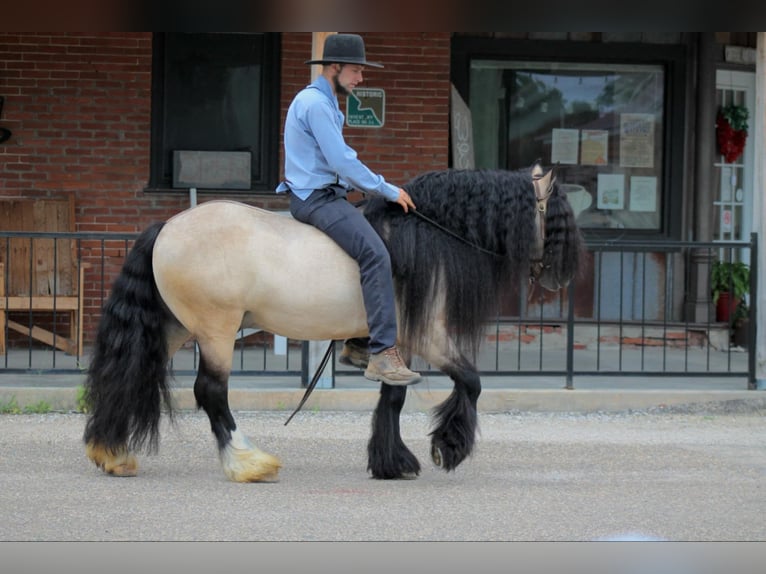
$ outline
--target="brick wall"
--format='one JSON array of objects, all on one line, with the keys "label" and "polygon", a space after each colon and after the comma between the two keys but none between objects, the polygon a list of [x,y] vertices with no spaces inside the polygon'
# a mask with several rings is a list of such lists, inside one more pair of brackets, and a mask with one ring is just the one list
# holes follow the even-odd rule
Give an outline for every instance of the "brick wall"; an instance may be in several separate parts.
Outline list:
[{"label": "brick wall", "polygon": [[[151,96],[151,33],[109,33],[0,33],[0,92],[6,99],[0,124],[12,130],[14,136],[0,147],[3,176],[0,180],[0,195],[50,195],[69,190],[77,195],[77,229],[81,231],[134,232],[153,220],[165,218],[189,204],[186,195],[145,194],[143,190],[149,175]],[[368,57],[385,64],[384,70],[368,69],[363,85],[386,89],[386,124],[381,128],[345,128],[346,139],[372,169],[382,173],[393,182],[402,182],[425,170],[446,168],[448,160],[449,80],[449,33],[382,33],[365,35]],[[310,68],[303,63],[311,54],[311,33],[284,33],[283,38],[280,126],[293,95],[309,82]],[[267,207],[284,208],[284,201],[255,196],[247,201]],[[280,140],[280,166],[283,157]]]},{"label": "brick wall", "polygon": [[[3,176],[0,180],[0,195],[47,195],[73,191],[77,197],[77,229],[81,231],[134,232],[153,220],[165,218],[189,204],[186,195],[145,194],[143,190],[149,175],[151,96],[151,33],[114,33],[60,33],[56,34],[0,33],[0,92],[6,99],[0,124],[12,130],[14,136],[0,147]],[[446,168],[448,160],[449,82],[449,33],[382,33],[365,35],[368,57],[384,63],[385,69],[368,69],[363,85],[386,89],[386,124],[381,128],[345,128],[346,139],[372,169],[383,173],[391,182],[401,182],[425,170]],[[310,68],[303,63],[311,54],[311,33],[285,33],[283,37],[282,88],[280,126],[293,95],[309,82]],[[283,208],[285,203],[255,196],[247,201],[268,207]],[[280,141],[280,166],[283,157]]]},{"label": "brick wall", "polygon": [[0,180],[0,195],[54,195],[61,192],[74,192],[76,196],[77,231],[133,232],[141,229],[145,222],[166,216],[180,208],[180,199],[173,197],[148,197],[143,192],[149,173],[150,108],[151,100],[151,35],[147,33],[49,34],[6,34],[0,34],[0,94],[6,97],[1,123],[13,131],[13,137],[0,147],[3,176]]}]

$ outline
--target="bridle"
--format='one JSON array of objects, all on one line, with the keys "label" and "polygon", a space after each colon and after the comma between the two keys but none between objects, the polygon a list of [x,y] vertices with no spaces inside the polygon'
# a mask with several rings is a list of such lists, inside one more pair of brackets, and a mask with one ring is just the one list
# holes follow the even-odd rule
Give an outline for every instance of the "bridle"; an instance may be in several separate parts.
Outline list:
[{"label": "bridle", "polygon": [[555,177],[551,177],[546,189],[542,191],[540,181],[544,178],[543,174],[532,175],[536,201],[535,220],[536,233],[534,255],[530,259],[530,275],[529,280],[531,284],[535,283],[545,269],[550,267],[550,265],[544,265],[543,261],[545,238],[545,218],[547,210],[547,203],[552,193]]}]

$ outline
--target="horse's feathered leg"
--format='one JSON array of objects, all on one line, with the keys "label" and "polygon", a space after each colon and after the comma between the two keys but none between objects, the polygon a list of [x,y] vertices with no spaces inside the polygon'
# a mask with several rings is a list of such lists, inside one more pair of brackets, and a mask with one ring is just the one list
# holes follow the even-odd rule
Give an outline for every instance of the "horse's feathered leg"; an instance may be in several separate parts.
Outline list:
[{"label": "horse's feathered leg", "polygon": [[135,476],[138,466],[133,452],[148,444],[149,450],[157,450],[162,398],[170,409],[170,394],[166,379],[168,358],[166,336],[177,324],[164,306],[155,286],[152,264],[152,251],[162,223],[150,227],[138,237],[129,254],[105,304],[99,325],[92,358],[85,384],[86,395],[90,410],[83,437],[87,456],[100,468],[110,474],[121,476]]},{"label": "horse's feathered leg", "polygon": [[434,409],[434,427],[430,434],[432,438],[431,456],[435,464],[447,471],[453,470],[473,452],[477,427],[477,403],[481,390],[480,378],[475,368],[466,358],[462,357],[460,359],[442,367],[442,371],[452,378],[455,384],[454,390],[445,401]]},{"label": "horse's feathered leg", "polygon": [[237,482],[267,482],[276,480],[281,463],[277,458],[256,448],[238,428],[228,405],[228,382],[234,341],[233,337],[213,340],[200,339],[200,365],[194,387],[194,392],[198,407],[204,409],[209,418],[212,431],[216,439],[223,471],[230,480]]},{"label": "horse's feathered leg", "polygon": [[372,433],[368,445],[368,470],[375,479],[390,479],[413,478],[420,473],[420,465],[417,459],[407,447],[401,438],[400,431],[400,414],[403,407],[406,395],[406,387],[393,386],[382,384],[378,403],[372,418]]}]

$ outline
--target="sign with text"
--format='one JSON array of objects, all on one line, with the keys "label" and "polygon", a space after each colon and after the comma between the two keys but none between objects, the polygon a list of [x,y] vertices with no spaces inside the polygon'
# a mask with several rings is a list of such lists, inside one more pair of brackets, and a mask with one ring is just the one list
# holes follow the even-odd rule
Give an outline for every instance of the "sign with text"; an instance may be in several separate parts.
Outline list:
[{"label": "sign with text", "polygon": [[370,127],[379,128],[384,125],[385,117],[385,92],[383,89],[371,88],[361,88],[353,90],[351,94],[347,97],[346,116],[346,122],[349,127]]}]

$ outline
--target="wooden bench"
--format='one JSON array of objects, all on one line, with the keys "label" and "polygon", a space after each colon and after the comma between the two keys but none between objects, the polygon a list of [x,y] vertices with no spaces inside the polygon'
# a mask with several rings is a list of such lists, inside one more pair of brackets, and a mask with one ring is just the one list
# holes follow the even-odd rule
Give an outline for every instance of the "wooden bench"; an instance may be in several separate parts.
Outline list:
[{"label": "wooden bench", "polygon": [[[86,264],[79,262],[76,239],[48,237],[12,237],[0,239],[0,354],[6,353],[6,332],[14,331],[73,355],[79,355],[82,349],[83,299],[82,288]],[[0,198],[0,230],[28,232],[75,232],[74,196],[70,195],[54,198],[38,198],[6,197]]]}]

